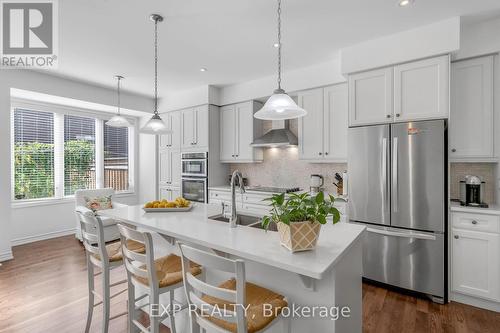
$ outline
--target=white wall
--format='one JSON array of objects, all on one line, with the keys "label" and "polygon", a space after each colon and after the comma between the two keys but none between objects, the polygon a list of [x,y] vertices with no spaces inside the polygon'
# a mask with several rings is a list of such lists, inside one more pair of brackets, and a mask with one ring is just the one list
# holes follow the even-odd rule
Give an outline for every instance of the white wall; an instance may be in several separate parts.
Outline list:
[{"label": "white wall", "polygon": [[[3,70],[0,77],[0,156],[3,156],[0,160],[0,213],[2,217],[0,221],[0,260],[7,259],[10,253],[10,240],[15,239],[28,239],[42,234],[62,232],[75,225],[74,217],[70,208],[73,203],[64,203],[42,207],[41,206],[11,210],[11,175],[10,142],[10,88],[16,88],[106,105],[114,105],[116,101],[116,93],[114,89],[109,89],[28,70]],[[152,110],[153,103],[151,98],[126,93],[122,93],[122,106],[128,109],[142,111]],[[123,200],[137,201],[137,195]]]},{"label": "white wall", "polygon": [[461,30],[461,35],[460,50],[453,54],[452,60],[469,58],[476,56],[500,52],[500,17],[486,21],[471,23],[463,23]]},{"label": "white wall", "polygon": [[363,42],[341,50],[341,73],[351,73],[405,62],[427,57],[454,52],[460,48],[460,17],[455,17],[450,19],[421,27],[376,39]]},{"label": "white wall", "polygon": [[[340,68],[340,62],[338,57],[331,59],[331,61],[302,68],[283,72],[282,84],[284,89],[288,92],[298,91],[311,88],[329,85],[346,81],[345,77],[341,75]],[[227,86],[220,88],[219,101],[219,105],[225,105],[255,99],[259,99],[271,95],[277,86],[276,79],[276,75],[272,75],[254,80]]]}]

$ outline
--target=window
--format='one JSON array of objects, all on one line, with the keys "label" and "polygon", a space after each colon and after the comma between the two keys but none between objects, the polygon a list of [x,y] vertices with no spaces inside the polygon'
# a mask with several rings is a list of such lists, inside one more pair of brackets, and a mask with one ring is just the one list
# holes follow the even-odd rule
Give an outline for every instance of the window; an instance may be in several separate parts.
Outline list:
[{"label": "window", "polygon": [[129,186],[129,164],[128,153],[129,149],[128,142],[128,128],[115,128],[104,125],[104,187],[111,187],[119,191],[127,190]]},{"label": "window", "polygon": [[96,189],[95,150],[95,119],[71,115],[64,115],[64,195],[72,195],[77,189]]},{"label": "window", "polygon": [[133,145],[130,140],[133,136],[130,128],[116,128],[105,126],[105,119],[94,113],[42,104],[35,104],[16,100],[13,104],[13,138],[12,142],[13,200],[18,201],[25,200],[59,198],[73,195],[76,190],[111,187],[118,191],[133,191],[133,186],[130,156],[134,156],[130,149]]},{"label": "window", "polygon": [[55,196],[54,173],[54,117],[53,113],[26,110],[20,109],[16,109],[14,113],[14,131],[13,129],[14,141],[13,153],[14,161],[14,198],[18,200],[27,199],[49,198]]}]

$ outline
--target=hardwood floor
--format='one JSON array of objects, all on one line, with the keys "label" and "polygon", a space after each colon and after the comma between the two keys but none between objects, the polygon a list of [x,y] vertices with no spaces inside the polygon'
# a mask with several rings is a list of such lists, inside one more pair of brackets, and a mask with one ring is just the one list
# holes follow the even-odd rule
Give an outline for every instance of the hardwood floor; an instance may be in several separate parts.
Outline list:
[{"label": "hardwood floor", "polygon": [[[15,259],[4,263],[0,270],[0,333],[37,332],[83,332],[85,325],[87,306],[87,295],[86,266],[83,246],[72,236],[69,236],[20,246],[13,248]],[[500,313],[493,312],[453,302],[446,305],[439,305],[426,300],[388,290],[369,284],[363,284],[363,332],[367,333],[378,332],[476,332],[487,333],[500,332]],[[126,310],[126,293],[112,300],[112,315]],[[110,321],[110,332],[126,332],[127,328],[126,316]],[[99,306],[95,312],[91,332],[100,332],[101,316]],[[112,273],[116,280],[124,278],[125,271],[118,269]],[[167,327],[162,327],[162,332],[168,332]]]}]

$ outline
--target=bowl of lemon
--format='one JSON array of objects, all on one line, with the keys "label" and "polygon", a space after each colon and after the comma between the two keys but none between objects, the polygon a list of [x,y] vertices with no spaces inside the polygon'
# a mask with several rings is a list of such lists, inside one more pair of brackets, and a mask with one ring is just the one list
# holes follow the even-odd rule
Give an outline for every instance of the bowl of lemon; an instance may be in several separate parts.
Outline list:
[{"label": "bowl of lemon", "polygon": [[183,212],[191,210],[194,204],[187,200],[181,197],[177,197],[174,201],[169,201],[165,199],[148,202],[144,205],[143,210],[147,212]]}]

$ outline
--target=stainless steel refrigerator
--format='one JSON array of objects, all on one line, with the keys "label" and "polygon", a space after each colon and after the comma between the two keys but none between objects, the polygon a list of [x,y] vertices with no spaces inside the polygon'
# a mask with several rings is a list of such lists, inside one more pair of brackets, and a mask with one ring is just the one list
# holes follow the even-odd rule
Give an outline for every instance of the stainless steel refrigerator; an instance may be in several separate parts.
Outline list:
[{"label": "stainless steel refrigerator", "polygon": [[365,278],[406,289],[428,294],[434,301],[442,303],[447,300],[446,264],[447,186],[447,125],[445,120],[435,120],[350,128],[348,133],[349,207],[349,220],[353,223],[363,223],[367,228],[364,241],[363,266]]}]

